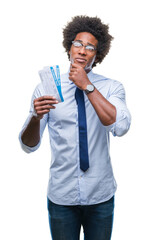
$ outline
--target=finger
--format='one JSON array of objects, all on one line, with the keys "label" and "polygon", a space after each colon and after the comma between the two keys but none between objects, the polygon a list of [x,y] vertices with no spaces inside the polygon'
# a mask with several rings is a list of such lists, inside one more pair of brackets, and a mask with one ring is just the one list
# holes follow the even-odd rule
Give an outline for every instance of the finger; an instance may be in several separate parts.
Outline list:
[{"label": "finger", "polygon": [[57,99],[53,96],[41,96],[41,97],[34,99],[34,102],[38,101],[49,100],[55,100]]},{"label": "finger", "polygon": [[46,110],[41,110],[37,111],[37,115],[42,116],[45,114],[49,113],[50,111],[50,109],[44,109]]},{"label": "finger", "polygon": [[73,76],[74,75],[75,76],[79,73],[76,71],[71,71],[70,73],[69,71],[69,76]]},{"label": "finger", "polygon": [[77,68],[72,68],[70,71],[70,73],[72,73],[77,72]]},{"label": "finger", "polygon": [[58,103],[58,100],[44,100],[42,101],[35,101],[34,104],[35,108],[37,106],[49,105],[56,104]]},{"label": "finger", "polygon": [[69,76],[73,76],[74,74],[75,73],[71,72],[70,71]]},{"label": "finger", "polygon": [[69,78],[71,81],[74,81],[74,75],[70,75]]},{"label": "finger", "polygon": [[48,113],[51,109],[55,109],[57,107],[53,106],[46,106],[48,107],[43,108],[45,107],[41,108],[37,107],[35,110],[35,111],[37,114],[38,115],[42,115]]},{"label": "finger", "polygon": [[72,69],[80,67],[79,66],[79,65],[75,63],[71,64],[71,67]]},{"label": "finger", "polygon": [[43,115],[49,112],[50,112],[50,110],[57,108],[54,106],[49,106],[46,108],[36,108],[35,111],[37,114],[38,115]]},{"label": "finger", "polygon": [[54,108],[56,107],[50,104],[47,105],[41,105],[43,106],[39,105],[41,106],[35,106],[35,110],[38,111],[38,110],[42,110]]},{"label": "finger", "polygon": [[44,97],[42,98],[48,100],[46,99],[51,100],[55,99],[56,101],[56,97],[54,96],[45,95],[41,97]]}]

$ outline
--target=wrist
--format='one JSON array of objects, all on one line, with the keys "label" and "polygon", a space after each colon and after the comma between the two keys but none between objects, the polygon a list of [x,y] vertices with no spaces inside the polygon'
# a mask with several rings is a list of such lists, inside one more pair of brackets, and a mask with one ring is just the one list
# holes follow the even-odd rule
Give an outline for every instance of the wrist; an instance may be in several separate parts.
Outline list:
[{"label": "wrist", "polygon": [[41,120],[42,118],[42,116],[36,115],[32,115],[32,120],[35,122],[37,122]]},{"label": "wrist", "polygon": [[87,88],[87,86],[92,84],[89,80],[83,85],[82,89],[84,92]]},{"label": "wrist", "polygon": [[95,86],[91,83],[87,85],[84,91],[86,95],[90,94],[91,93],[95,90]]}]

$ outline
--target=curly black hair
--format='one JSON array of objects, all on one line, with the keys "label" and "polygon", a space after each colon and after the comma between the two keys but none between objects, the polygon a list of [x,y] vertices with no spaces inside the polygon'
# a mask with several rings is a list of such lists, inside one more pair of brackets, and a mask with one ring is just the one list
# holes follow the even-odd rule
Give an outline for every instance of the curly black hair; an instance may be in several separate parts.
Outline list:
[{"label": "curly black hair", "polygon": [[108,53],[111,45],[111,40],[112,42],[113,38],[108,32],[109,28],[108,25],[102,23],[101,19],[97,17],[92,17],[84,16],[80,15],[82,16],[77,16],[73,17],[71,22],[67,23],[67,24],[63,30],[63,45],[68,55],[69,60],[70,58],[69,52],[73,41],[78,33],[83,32],[88,32],[92,34],[98,41],[97,52],[96,56],[97,61],[94,63],[92,67],[96,66],[97,63],[101,63],[104,58]]}]

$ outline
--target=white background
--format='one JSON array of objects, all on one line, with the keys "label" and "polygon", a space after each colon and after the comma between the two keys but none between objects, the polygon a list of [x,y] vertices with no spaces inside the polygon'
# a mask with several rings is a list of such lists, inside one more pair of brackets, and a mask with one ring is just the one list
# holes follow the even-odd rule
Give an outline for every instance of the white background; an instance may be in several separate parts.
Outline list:
[{"label": "white background", "polygon": [[[31,240],[51,239],[48,222],[46,196],[50,162],[50,154],[47,128],[44,134],[42,144],[39,150],[32,154],[26,154],[21,150],[18,139],[18,135],[29,111],[31,96],[35,87],[40,81],[38,72],[43,66],[59,64],[62,73],[67,71],[69,66],[68,58],[62,46],[62,29],[71,18],[76,15],[99,16],[105,24],[109,24],[111,34],[114,38],[110,52],[101,65],[95,67],[93,71],[122,82],[126,91],[127,104],[132,116],[131,130],[123,138],[111,137],[111,154],[114,173],[118,184],[112,240],[150,239],[149,225],[150,207],[150,186],[150,162],[149,121],[150,117],[149,110],[149,58],[150,50],[149,21],[150,23],[148,1],[128,0],[124,1],[116,0],[103,0],[83,1],[79,0],[69,1],[28,0],[24,1],[16,0],[12,1],[6,0],[0,6],[1,41],[0,46],[0,70],[1,84],[0,101],[1,105],[0,112],[0,128],[1,151],[0,166],[0,239]],[[81,230],[81,239],[83,239],[83,234]]]}]

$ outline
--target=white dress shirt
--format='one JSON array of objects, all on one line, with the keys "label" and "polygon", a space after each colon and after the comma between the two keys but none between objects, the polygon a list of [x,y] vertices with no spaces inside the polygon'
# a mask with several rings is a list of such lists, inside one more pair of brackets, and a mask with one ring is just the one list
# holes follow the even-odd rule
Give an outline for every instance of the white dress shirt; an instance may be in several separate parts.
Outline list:
[{"label": "white dress shirt", "polygon": [[109,200],[114,194],[117,187],[112,168],[109,147],[110,142],[109,137],[110,131],[115,136],[122,136],[129,130],[131,119],[131,117],[126,105],[125,98],[125,93],[123,85],[119,82],[94,73],[92,71],[87,74],[89,79],[103,96],[116,107],[117,113],[116,122],[113,124],[105,127],[101,122],[87,96],[84,93],[86,111],[89,163],[90,167],[85,173],[80,169],[79,148],[78,112],[75,95],[76,86],[69,79],[68,73],[61,75],[62,94],[64,98],[64,102],[56,104],[56,109],[53,109],[40,120],[40,141],[38,145],[34,147],[29,147],[23,144],[21,138],[22,131],[24,130],[32,116],[34,99],[44,95],[42,84],[37,85],[32,97],[30,113],[19,136],[21,145],[24,151],[28,153],[37,150],[41,143],[42,135],[46,125],[48,124],[48,128],[51,150],[51,162],[47,196],[52,201],[57,204],[64,205],[90,205],[95,204]]}]

